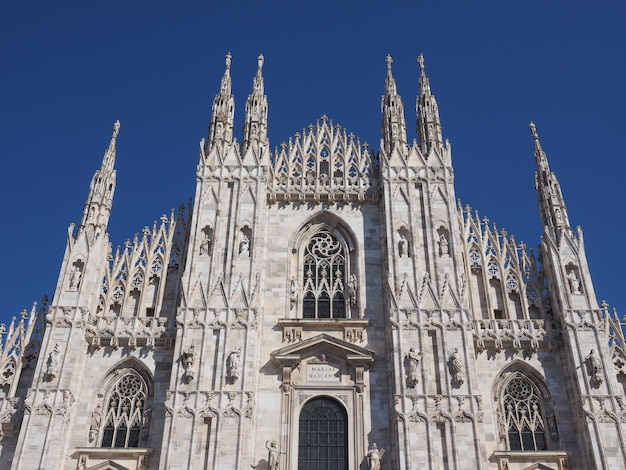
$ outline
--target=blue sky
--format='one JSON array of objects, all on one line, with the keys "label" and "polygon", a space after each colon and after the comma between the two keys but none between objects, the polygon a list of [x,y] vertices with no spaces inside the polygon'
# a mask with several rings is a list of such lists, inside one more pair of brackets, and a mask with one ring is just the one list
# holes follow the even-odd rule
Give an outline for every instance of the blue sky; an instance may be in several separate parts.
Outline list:
[{"label": "blue sky", "polygon": [[559,178],[573,225],[581,225],[597,296],[626,312],[622,293],[626,278],[626,250],[620,250],[625,226],[626,193],[622,181],[626,168],[625,148],[626,2],[555,1],[493,2],[381,2],[349,0],[308,2],[280,0],[249,2],[162,2],[158,1],[52,2],[21,1],[0,5],[0,166],[3,176],[0,197],[5,208],[0,236],[5,261],[0,276],[0,321],[6,321],[43,295],[53,293],[64,250],[68,224],[79,221],[92,174],[98,168],[116,118],[122,122],[117,155],[118,182],[109,229],[114,246],[120,244],[194,194],[198,141],[206,135],[212,100],[219,87],[226,52],[231,52],[237,135],[240,139],[245,99],[251,89],[258,53],[265,55],[264,77],[269,103],[269,139],[273,147],[325,114],[378,149],[380,136],[380,96],[384,93],[385,55],[392,54],[394,75],[405,106],[410,140],[415,136],[415,102],[418,74],[416,55],[423,52],[432,90],[438,100],[445,137],[452,143],[457,196],[529,246],[537,246],[541,233],[534,190],[533,146],[527,123],[534,120],[553,170]]}]

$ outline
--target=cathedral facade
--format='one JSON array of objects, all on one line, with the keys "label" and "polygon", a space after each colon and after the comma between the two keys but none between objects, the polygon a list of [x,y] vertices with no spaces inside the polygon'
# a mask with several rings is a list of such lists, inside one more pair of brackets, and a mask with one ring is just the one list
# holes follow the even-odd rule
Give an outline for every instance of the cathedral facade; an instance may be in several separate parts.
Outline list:
[{"label": "cathedral facade", "polygon": [[402,100],[397,93],[390,56],[387,61],[380,147],[375,150],[325,116],[271,152],[261,57],[247,102],[241,143],[234,136],[234,104],[228,55],[219,93],[215,96],[207,137],[200,142],[194,199],[113,251],[107,231],[116,182],[115,161],[120,123],[116,123],[100,169],[94,174],[79,224],[69,226],[66,249],[54,296],[0,331],[0,467],[15,469],[213,469],[312,470],[617,469],[626,467],[626,359],[623,333],[617,315],[596,300],[580,228],[571,228],[560,187],[532,123],[539,217],[544,228],[537,254],[456,200],[450,144],[443,137],[438,107],[420,55],[416,140],[409,144]]}]

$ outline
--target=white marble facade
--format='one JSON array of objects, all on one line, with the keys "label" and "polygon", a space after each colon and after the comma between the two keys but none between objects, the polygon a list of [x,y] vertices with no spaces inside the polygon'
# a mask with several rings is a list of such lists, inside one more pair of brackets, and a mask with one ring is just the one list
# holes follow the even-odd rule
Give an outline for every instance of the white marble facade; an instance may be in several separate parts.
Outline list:
[{"label": "white marble facade", "polygon": [[207,137],[200,142],[195,198],[114,252],[106,233],[115,189],[115,156],[120,125],[116,123],[100,169],[94,174],[80,223],[68,229],[67,247],[52,303],[44,303],[4,330],[0,382],[0,467],[16,469],[320,469],[614,469],[626,467],[624,338],[616,316],[596,301],[580,229],[571,229],[564,200],[532,122],[537,190],[543,233],[538,255],[456,201],[450,146],[443,136],[438,107],[425,72],[423,56],[418,57],[417,141],[409,144],[402,101],[396,90],[390,56],[387,60],[380,149],[373,149],[324,115],[273,153],[269,149],[262,55],[246,106],[242,144],[234,138],[234,108],[228,55],[219,93],[215,98]]}]

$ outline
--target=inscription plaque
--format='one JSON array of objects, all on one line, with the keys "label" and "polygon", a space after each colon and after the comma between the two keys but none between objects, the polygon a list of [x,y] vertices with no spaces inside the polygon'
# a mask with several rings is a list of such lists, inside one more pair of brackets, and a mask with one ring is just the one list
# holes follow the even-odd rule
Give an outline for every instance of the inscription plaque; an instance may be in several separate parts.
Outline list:
[{"label": "inscription plaque", "polygon": [[308,364],[307,369],[306,380],[309,382],[339,382],[341,379],[340,372],[339,368],[329,364]]}]

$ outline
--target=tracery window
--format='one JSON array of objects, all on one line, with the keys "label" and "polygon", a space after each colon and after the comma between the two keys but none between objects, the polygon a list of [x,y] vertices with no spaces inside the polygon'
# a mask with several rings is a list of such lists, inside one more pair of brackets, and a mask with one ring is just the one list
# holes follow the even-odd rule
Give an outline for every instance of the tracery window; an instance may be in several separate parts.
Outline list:
[{"label": "tracery window", "polygon": [[347,414],[345,410],[336,400],[326,397],[319,397],[311,400],[304,405],[300,414],[299,425],[298,470],[316,470],[320,469],[335,470],[348,470],[347,443],[348,436],[347,429]]},{"label": "tracery window", "polygon": [[524,376],[517,375],[509,381],[504,390],[502,402],[503,424],[506,432],[507,446],[508,450],[535,451],[547,450],[544,419],[542,414],[540,393],[536,386]]},{"label": "tracery window", "polygon": [[316,233],[309,241],[305,249],[303,263],[303,318],[346,318],[347,312],[346,286],[347,282],[346,264],[346,255],[344,247],[336,237],[329,231],[323,230]]},{"label": "tracery window", "polygon": [[124,375],[113,385],[107,399],[101,443],[101,447],[138,447],[145,423],[145,411],[147,391],[147,386],[142,377],[132,371]]}]

